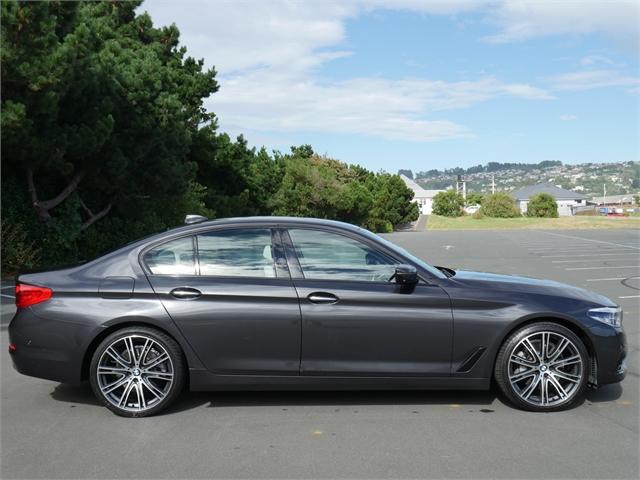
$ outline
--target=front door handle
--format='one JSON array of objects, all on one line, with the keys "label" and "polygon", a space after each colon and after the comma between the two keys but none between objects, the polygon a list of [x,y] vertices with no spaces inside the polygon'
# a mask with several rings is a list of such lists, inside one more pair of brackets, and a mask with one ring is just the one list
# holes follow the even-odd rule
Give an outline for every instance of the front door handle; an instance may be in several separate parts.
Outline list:
[{"label": "front door handle", "polygon": [[174,289],[169,293],[174,297],[180,299],[194,299],[199,297],[203,294],[199,290],[189,287],[179,287]]},{"label": "front door handle", "polygon": [[308,295],[307,298],[311,303],[318,304],[334,304],[338,302],[338,297],[330,293],[324,292],[315,292]]}]

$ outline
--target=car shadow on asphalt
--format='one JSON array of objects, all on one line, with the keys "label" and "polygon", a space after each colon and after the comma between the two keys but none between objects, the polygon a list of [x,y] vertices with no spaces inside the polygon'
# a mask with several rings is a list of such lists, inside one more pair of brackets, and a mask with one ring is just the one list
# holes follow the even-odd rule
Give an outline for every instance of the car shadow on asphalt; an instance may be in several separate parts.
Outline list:
[{"label": "car shadow on asphalt", "polygon": [[587,389],[585,397],[585,401],[592,403],[601,403],[614,401],[618,399],[622,396],[623,390],[623,386],[619,383],[605,385],[596,390],[592,389]]},{"label": "car shadow on asphalt", "polygon": [[[280,406],[331,406],[386,405],[440,405],[463,406],[469,405],[484,406],[491,405],[496,399],[496,394],[492,391],[426,391],[399,390],[395,391],[230,391],[208,392],[184,392],[173,405],[166,410],[167,414],[185,411],[203,406],[210,408]],[[73,404],[100,405],[88,384],[76,385],[58,384],[49,395],[55,400]]]},{"label": "car shadow on asphalt", "polygon": [[497,396],[491,391],[337,391],[238,391],[236,392],[196,392],[185,395],[168,410],[176,412],[203,405],[209,408],[278,406],[282,407],[293,406],[356,406],[379,405],[412,405],[416,406],[439,405],[452,405],[456,406],[469,405],[491,405]]},{"label": "car shadow on asphalt", "polygon": [[[209,408],[282,406],[283,407],[308,406],[337,406],[402,405],[423,406],[437,405],[460,406],[491,406],[495,401],[502,405],[509,403],[493,389],[489,391],[415,391],[411,390],[383,391],[230,391],[208,392],[184,392],[173,405],[169,407],[163,414],[179,413],[204,406]],[[58,384],[50,394],[54,400],[74,404],[82,404],[100,406],[88,384],[78,386],[74,385]],[[584,400],[589,404],[611,402],[621,397],[624,388],[619,384],[605,385],[597,390],[588,389]],[[483,409],[492,413],[491,409]]]},{"label": "car shadow on asphalt", "polygon": [[79,385],[63,384],[56,385],[50,394],[51,398],[57,401],[73,404],[80,404],[100,406],[100,404],[94,395],[88,383]]}]

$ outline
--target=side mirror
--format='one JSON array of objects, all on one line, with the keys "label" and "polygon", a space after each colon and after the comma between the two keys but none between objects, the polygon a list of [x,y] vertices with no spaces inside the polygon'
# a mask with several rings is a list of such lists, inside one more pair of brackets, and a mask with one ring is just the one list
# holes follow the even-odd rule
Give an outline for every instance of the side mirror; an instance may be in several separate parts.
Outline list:
[{"label": "side mirror", "polygon": [[410,265],[403,264],[396,266],[394,275],[392,277],[398,285],[409,285],[409,286],[417,284],[419,280],[418,274],[416,268]]}]

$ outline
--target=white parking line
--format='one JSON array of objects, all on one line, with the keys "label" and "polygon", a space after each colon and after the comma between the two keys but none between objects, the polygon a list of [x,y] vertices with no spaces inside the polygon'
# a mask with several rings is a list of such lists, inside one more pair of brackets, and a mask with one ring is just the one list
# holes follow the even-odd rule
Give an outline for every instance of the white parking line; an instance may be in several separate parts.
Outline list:
[{"label": "white parking line", "polygon": [[[557,247],[566,244],[562,243],[554,242],[555,243],[543,244],[519,244],[522,246],[528,248],[534,249],[538,249],[557,248]],[[571,243],[567,245],[581,247],[594,246],[589,243]]]},{"label": "white parking line", "polygon": [[566,243],[557,243],[553,245],[542,247],[529,247],[530,249],[535,250],[540,250],[560,248],[566,247],[575,248],[602,248],[606,249],[625,248],[634,248],[633,246],[621,244],[617,244],[595,245],[592,243],[586,244]]},{"label": "white parking line", "polygon": [[636,265],[632,266],[613,266],[591,267],[586,267],[566,268],[565,270],[571,271],[574,270],[586,270],[607,269],[640,269],[640,266]]},{"label": "white parking line", "polygon": [[[607,261],[607,259],[603,259],[593,258],[588,259],[584,258],[586,259],[574,260],[555,260],[551,262],[555,264],[560,263],[578,263],[583,262],[581,263],[588,262],[602,262]],[[624,260],[622,259],[614,259],[617,260]]]},{"label": "white parking line", "polygon": [[618,297],[619,299],[636,298],[640,298],[640,295],[633,295],[631,296],[622,296]]},{"label": "white parking line", "polygon": [[596,257],[605,256],[627,256],[632,254],[632,252],[622,252],[620,253],[604,253],[600,254],[594,253],[590,254],[564,255],[541,255],[541,258],[565,258],[586,257],[591,257],[598,256]]},{"label": "white parking line", "polygon": [[[586,248],[570,247],[566,247],[550,249],[543,250],[535,249],[530,250],[530,252],[542,255],[543,254],[547,254],[559,252],[615,252],[624,253],[624,251],[621,251],[621,247],[595,247],[591,246]],[[630,254],[635,252],[629,250],[625,252]]]},{"label": "white parking line", "polygon": [[539,233],[545,233],[543,234],[558,236],[566,238],[577,239],[582,241],[612,245],[620,247],[629,248],[640,250],[640,247],[634,246],[629,246],[622,244],[611,242],[600,240],[590,239],[582,237],[576,236],[557,233],[555,232],[542,231]]},{"label": "white parking line", "polygon": [[638,277],[614,277],[610,278],[606,278],[590,279],[585,280],[588,282],[605,281],[609,281],[622,280],[640,278]]}]

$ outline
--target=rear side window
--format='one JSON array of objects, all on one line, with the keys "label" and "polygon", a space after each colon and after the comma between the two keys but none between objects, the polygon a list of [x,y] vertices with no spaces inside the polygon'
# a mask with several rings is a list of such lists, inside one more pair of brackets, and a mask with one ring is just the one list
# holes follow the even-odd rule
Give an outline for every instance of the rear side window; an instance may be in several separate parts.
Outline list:
[{"label": "rear side window", "polygon": [[144,262],[149,270],[152,274],[169,275],[196,275],[193,245],[192,237],[185,237],[167,242],[148,251],[144,256]]},{"label": "rear side window", "polygon": [[200,271],[200,275],[217,276],[249,277],[268,278],[277,277],[274,265],[271,233],[270,229],[236,229],[210,232],[197,236]]}]

